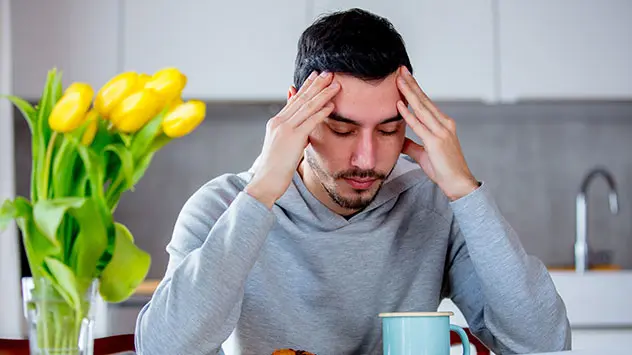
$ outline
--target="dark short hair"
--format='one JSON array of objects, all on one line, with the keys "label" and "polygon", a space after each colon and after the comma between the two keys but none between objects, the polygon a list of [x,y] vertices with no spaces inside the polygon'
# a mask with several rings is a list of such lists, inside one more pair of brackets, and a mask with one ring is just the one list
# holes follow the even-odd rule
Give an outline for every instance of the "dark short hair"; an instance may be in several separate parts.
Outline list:
[{"label": "dark short hair", "polygon": [[389,20],[362,9],[354,8],[348,10],[335,12],[321,16],[303,32],[298,42],[298,53],[295,61],[294,84],[298,90],[312,71],[320,72],[325,71],[343,73],[365,80],[375,80],[382,79],[394,72],[403,64],[412,72],[412,67],[402,38]]}]

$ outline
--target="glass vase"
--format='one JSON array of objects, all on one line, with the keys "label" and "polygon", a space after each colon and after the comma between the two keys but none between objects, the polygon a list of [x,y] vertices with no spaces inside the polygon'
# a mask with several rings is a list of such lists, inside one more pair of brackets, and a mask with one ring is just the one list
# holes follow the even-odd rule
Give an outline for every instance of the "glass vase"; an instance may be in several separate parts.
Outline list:
[{"label": "glass vase", "polygon": [[80,297],[80,305],[71,304],[60,294],[59,289],[47,278],[40,278],[24,277],[22,281],[22,286],[24,313],[27,322],[30,354],[35,355],[93,355],[93,335],[96,293],[98,286],[98,280],[93,280],[88,287],[86,292]]}]

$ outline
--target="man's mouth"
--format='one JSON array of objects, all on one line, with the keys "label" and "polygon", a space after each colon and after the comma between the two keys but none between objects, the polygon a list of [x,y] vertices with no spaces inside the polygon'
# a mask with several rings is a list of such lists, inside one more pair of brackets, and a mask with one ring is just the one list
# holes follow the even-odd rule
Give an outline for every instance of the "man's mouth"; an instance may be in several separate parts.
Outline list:
[{"label": "man's mouth", "polygon": [[374,178],[344,178],[345,182],[351,186],[353,188],[359,190],[363,190],[368,189],[378,180]]}]

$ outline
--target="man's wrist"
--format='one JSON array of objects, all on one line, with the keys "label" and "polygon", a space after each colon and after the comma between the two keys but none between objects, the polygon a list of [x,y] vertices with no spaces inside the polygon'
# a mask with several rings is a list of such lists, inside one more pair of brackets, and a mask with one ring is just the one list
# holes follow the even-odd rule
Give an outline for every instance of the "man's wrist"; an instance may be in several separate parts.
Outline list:
[{"label": "man's wrist", "polygon": [[473,178],[462,183],[458,184],[453,188],[449,191],[444,192],[451,202],[453,202],[463,197],[468,195],[473,192],[481,186],[481,182]]},{"label": "man's wrist", "polygon": [[263,204],[269,209],[271,209],[275,202],[276,202],[277,198],[270,196],[264,192],[269,189],[267,189],[255,183],[250,183],[245,187],[244,192],[256,199]]}]

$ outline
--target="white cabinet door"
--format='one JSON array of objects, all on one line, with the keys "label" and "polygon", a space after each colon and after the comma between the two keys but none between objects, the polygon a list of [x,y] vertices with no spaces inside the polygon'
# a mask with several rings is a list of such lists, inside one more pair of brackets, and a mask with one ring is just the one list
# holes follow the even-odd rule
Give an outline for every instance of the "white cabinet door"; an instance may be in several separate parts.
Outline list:
[{"label": "white cabinet door", "polygon": [[315,0],[313,18],[327,12],[358,7],[375,13],[389,19],[404,38],[415,74],[422,87],[433,100],[457,100],[490,101],[495,99],[494,80],[494,66],[492,0],[449,0],[445,1],[419,0],[385,1],[377,0]]},{"label": "white cabinet door", "polygon": [[74,81],[84,81],[94,86],[95,90],[116,74],[119,60],[118,30],[119,2],[108,0],[87,1],[65,0],[28,0],[28,1],[11,1],[14,76],[13,81],[14,94],[30,99],[39,99],[46,79],[47,72],[54,67],[63,72],[63,84],[67,85]]},{"label": "white cabinet door", "polygon": [[[2,294],[0,298],[0,312],[2,320],[0,324],[0,338],[19,338],[23,336],[22,327],[22,303],[20,295],[20,278],[18,236],[15,223],[11,223],[6,229],[0,231],[0,285],[2,285]],[[14,147],[13,105],[5,98],[0,98],[0,205],[7,198],[15,198],[15,170]],[[10,8],[13,4],[8,0],[0,0],[0,96],[11,92],[12,55],[11,44]]]},{"label": "white cabinet door", "polygon": [[124,2],[124,69],[151,72],[166,66],[176,66],[188,76],[188,84],[182,96],[214,100],[274,100],[285,99],[292,80],[297,41],[305,27],[307,18],[307,1],[285,0],[257,1],[217,1],[185,0],[174,1],[160,0],[135,0]]},{"label": "white cabinet door", "polygon": [[499,1],[499,30],[501,81],[502,98],[507,101],[519,99],[632,99],[632,0],[605,0],[596,2],[592,0],[519,0],[513,1]]}]

